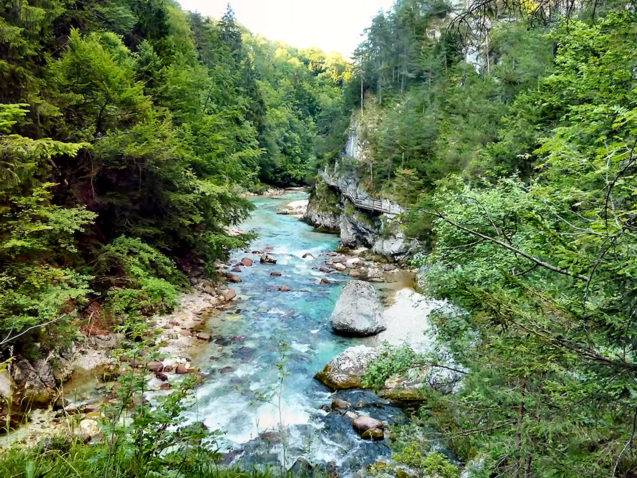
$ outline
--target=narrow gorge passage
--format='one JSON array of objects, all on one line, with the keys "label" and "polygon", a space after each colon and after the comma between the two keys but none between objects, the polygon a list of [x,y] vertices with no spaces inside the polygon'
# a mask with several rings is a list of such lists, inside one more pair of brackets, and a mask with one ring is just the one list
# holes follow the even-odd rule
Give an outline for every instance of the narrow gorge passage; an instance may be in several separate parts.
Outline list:
[{"label": "narrow gorge passage", "polygon": [[[306,197],[305,193],[296,192],[277,197],[261,197],[253,200],[256,210],[240,228],[245,232],[252,230],[259,234],[248,251],[234,251],[230,263],[235,264],[245,257],[251,258],[255,265],[241,268],[241,282],[233,285],[240,299],[236,306],[211,319],[208,325],[213,341],[197,365],[209,377],[197,391],[198,403],[190,418],[203,421],[209,428],[225,431],[222,442],[229,460],[245,465],[277,465],[284,460],[289,468],[300,455],[314,463],[333,464],[347,477],[347,470],[354,471],[391,454],[387,443],[365,441],[352,429],[351,420],[337,414],[328,414],[319,408],[331,402],[332,393],[312,377],[345,348],[360,343],[360,339],[344,338],[332,334],[329,318],[340,291],[350,277],[334,272],[326,274],[318,270],[328,252],[336,249],[339,243],[338,236],[318,232],[295,217],[276,214],[277,210],[286,203]],[[402,412],[366,391],[352,391],[338,394],[346,397],[360,411],[390,422],[402,421]],[[267,250],[278,260],[276,265],[260,264],[258,251]],[[319,283],[324,276],[329,276],[330,284]],[[289,286],[290,291],[279,291],[280,286]],[[271,272],[279,272],[282,276],[272,276]],[[283,385],[279,388],[282,373]]]}]

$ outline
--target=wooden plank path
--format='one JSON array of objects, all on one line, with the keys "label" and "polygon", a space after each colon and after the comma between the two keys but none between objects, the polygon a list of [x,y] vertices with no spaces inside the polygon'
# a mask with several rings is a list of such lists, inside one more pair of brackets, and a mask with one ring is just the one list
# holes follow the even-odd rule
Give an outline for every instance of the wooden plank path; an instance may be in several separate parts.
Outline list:
[{"label": "wooden plank path", "polygon": [[402,209],[398,206],[385,199],[379,199],[367,198],[363,199],[344,194],[357,208],[368,210],[374,212],[378,212],[393,215],[397,215],[403,213]]},{"label": "wooden plank path", "polygon": [[[393,202],[383,198],[378,199],[366,197],[364,198],[349,194],[341,189],[341,194],[352,202],[355,207],[373,212],[376,212],[393,215],[398,215],[404,212],[402,208]],[[339,189],[337,182],[332,178],[326,170],[321,170],[320,174],[328,184]]]}]

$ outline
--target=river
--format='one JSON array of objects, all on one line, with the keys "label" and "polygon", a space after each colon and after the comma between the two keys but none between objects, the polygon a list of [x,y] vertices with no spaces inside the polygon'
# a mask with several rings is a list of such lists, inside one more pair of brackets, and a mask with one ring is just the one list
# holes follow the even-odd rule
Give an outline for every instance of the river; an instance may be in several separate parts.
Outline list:
[{"label": "river", "polygon": [[[329,274],[330,284],[321,284],[320,279],[326,275],[318,270],[325,258],[321,256],[339,246],[338,236],[318,232],[296,218],[277,214],[276,210],[290,201],[307,198],[305,193],[295,192],[276,197],[260,197],[253,200],[256,209],[240,229],[259,234],[247,251],[235,251],[230,259],[233,264],[248,256],[256,262],[253,267],[244,267],[240,275],[242,282],[233,285],[240,299],[236,308],[225,311],[212,318],[208,327],[214,339],[197,364],[209,378],[197,391],[197,405],[189,413],[190,419],[203,421],[209,428],[224,431],[219,443],[230,463],[246,467],[275,465],[289,467],[301,456],[312,463],[335,466],[342,477],[346,477],[380,459],[387,459],[391,453],[387,443],[363,441],[353,430],[350,420],[336,412],[326,412],[320,407],[330,404],[334,394],[312,377],[345,348],[360,343],[357,339],[338,337],[331,332],[329,317],[348,276],[335,273]],[[353,404],[356,410],[390,422],[403,421],[402,412],[363,390],[338,393]],[[259,264],[259,255],[250,252],[267,249],[278,260],[276,265]],[[277,289],[284,285],[292,288],[288,293]],[[281,272],[281,277],[270,276],[273,271]],[[310,258],[302,258],[307,253],[313,254]]]}]

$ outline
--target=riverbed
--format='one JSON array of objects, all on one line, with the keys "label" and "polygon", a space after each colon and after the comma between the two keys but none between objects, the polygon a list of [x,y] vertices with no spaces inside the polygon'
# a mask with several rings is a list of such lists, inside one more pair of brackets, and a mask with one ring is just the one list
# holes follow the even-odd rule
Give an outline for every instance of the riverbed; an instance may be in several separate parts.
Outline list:
[{"label": "riverbed", "polygon": [[[363,441],[353,429],[350,420],[339,413],[323,411],[320,407],[331,404],[333,394],[312,377],[345,348],[362,342],[357,339],[339,337],[332,333],[329,318],[343,286],[350,278],[336,272],[327,274],[318,270],[328,253],[339,246],[338,236],[319,232],[294,217],[277,214],[277,210],[288,202],[305,198],[305,192],[295,192],[276,197],[261,197],[253,199],[256,209],[248,220],[240,226],[243,231],[253,231],[259,235],[247,251],[234,251],[230,261],[233,266],[246,256],[254,261],[254,265],[235,272],[243,281],[232,285],[240,298],[237,306],[214,317],[207,325],[213,340],[196,365],[209,377],[197,391],[197,405],[189,414],[189,419],[203,421],[208,428],[224,431],[219,443],[227,456],[227,462],[244,466],[263,465],[292,466],[299,457],[337,469],[341,476],[346,477],[372,463],[390,456],[391,452],[386,442]],[[351,391],[338,394],[354,404],[356,411],[391,423],[403,420],[402,412],[367,391]],[[276,265],[259,264],[260,251],[266,251],[277,259]],[[321,284],[322,277],[328,277],[329,284]],[[285,285],[290,291],[278,290]]]}]

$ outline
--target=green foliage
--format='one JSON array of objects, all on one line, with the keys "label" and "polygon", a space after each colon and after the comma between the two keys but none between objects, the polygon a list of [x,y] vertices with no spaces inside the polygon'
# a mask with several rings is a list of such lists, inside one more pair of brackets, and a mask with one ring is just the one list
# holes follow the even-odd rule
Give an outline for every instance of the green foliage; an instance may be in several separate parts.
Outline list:
[{"label": "green foliage", "polygon": [[140,314],[147,315],[169,311],[176,305],[179,289],[188,286],[185,276],[177,270],[173,262],[155,249],[136,238],[121,237],[102,248],[97,257],[95,267],[96,281],[100,283],[102,288],[108,290],[107,306],[115,317]]},{"label": "green foliage", "polygon": [[[422,459],[430,451],[425,442],[440,433],[462,460],[482,462],[480,476],[630,476],[637,467],[631,450],[634,444],[635,314],[637,291],[635,203],[635,110],[636,20],[634,11],[605,5],[603,16],[594,21],[570,19],[537,26],[521,21],[490,21],[479,71],[464,62],[454,30],[443,30],[450,18],[429,1],[398,1],[390,12],[377,15],[357,53],[356,77],[350,86],[349,103],[361,106],[354,89],[363,85],[364,105],[356,119],[366,155],[355,165],[366,189],[393,197],[410,207],[407,231],[431,248],[413,260],[421,269],[427,293],[448,298],[467,312],[433,314],[437,335],[461,365],[470,371],[456,396],[427,391],[423,397],[421,438],[406,455]],[[386,350],[365,375],[365,385],[379,389],[390,375],[405,373],[424,359],[407,351]],[[395,449],[407,446],[400,439]],[[591,12],[576,12],[584,18]]]},{"label": "green foliage", "polygon": [[410,347],[406,346],[398,348],[391,348],[386,345],[378,358],[369,367],[362,378],[363,385],[368,388],[379,390],[384,386],[386,380],[394,375],[402,375],[415,365],[418,356]]},{"label": "green foliage", "polygon": [[338,155],[343,147],[347,121],[341,88],[343,82],[350,78],[349,66],[340,55],[327,56],[318,49],[298,50],[282,43],[272,43],[261,37],[248,37],[247,42],[254,53],[255,69],[259,77],[258,83],[267,108],[260,133],[260,142],[265,151],[261,163],[261,177],[264,181],[280,185],[293,184],[303,184],[309,177],[318,162]]},{"label": "green foliage", "polygon": [[[343,119],[340,86],[348,76],[348,66],[344,59],[314,50],[302,52],[254,38],[237,23],[230,9],[219,21],[184,12],[172,0],[83,2],[75,4],[55,1],[0,3],[0,98],[0,172],[0,331],[10,339],[28,329],[31,333],[20,337],[24,343],[39,339],[40,325],[62,323],[66,318],[81,316],[87,299],[105,303],[116,324],[137,324],[142,316],[171,310],[186,282],[180,271],[202,266],[212,276],[216,260],[225,258],[230,250],[245,245],[248,235],[231,236],[227,231],[245,218],[253,206],[241,196],[246,189],[259,189],[261,179],[284,185],[304,183],[314,158],[340,150],[340,139],[315,151],[321,138],[329,138],[335,118]],[[276,49],[287,52],[287,57],[270,61]],[[0,353],[7,353],[8,342],[1,342]],[[66,340],[70,331],[58,331]],[[46,336],[56,343],[55,332]]]},{"label": "green foliage", "polygon": [[[27,329],[68,318],[89,292],[89,276],[80,273],[72,267],[77,260],[76,234],[83,230],[93,222],[95,215],[82,207],[68,208],[57,205],[53,202],[55,184],[47,181],[55,159],[60,156],[75,157],[85,144],[64,143],[48,139],[34,140],[15,134],[1,134],[0,140],[0,279],[0,329],[6,338],[0,344],[1,348]],[[24,116],[25,110],[21,105],[0,105],[0,127],[6,132]]]},{"label": "green foliage", "polygon": [[417,209],[435,219],[436,246],[431,254],[423,259],[425,287],[434,295],[448,297],[467,310],[468,314],[437,315],[434,320],[441,338],[450,346],[455,358],[470,370],[458,396],[430,396],[431,420],[449,433],[448,442],[466,458],[483,457],[486,470],[506,477],[525,472],[537,476],[577,475],[582,476],[629,475],[636,465],[631,454],[635,369],[635,329],[633,321],[637,289],[634,253],[637,243],[635,223],[635,98],[630,65],[635,65],[635,13],[616,11],[594,25],[573,21],[563,23],[550,33],[558,47],[553,73],[541,80],[538,89],[518,95],[501,134],[505,144],[519,133],[519,124],[527,124],[532,139],[506,151],[492,144],[483,151],[494,162],[504,155],[515,162],[521,150],[536,167],[531,179],[516,176],[467,183],[457,176],[438,182],[435,194],[423,198]]},{"label": "green foliage", "polygon": [[402,463],[423,473],[428,477],[435,478],[459,478],[460,475],[458,467],[450,462],[443,454],[433,452],[423,455],[420,449],[420,444],[417,442],[413,442],[403,448],[395,455],[395,459],[398,463]]}]

